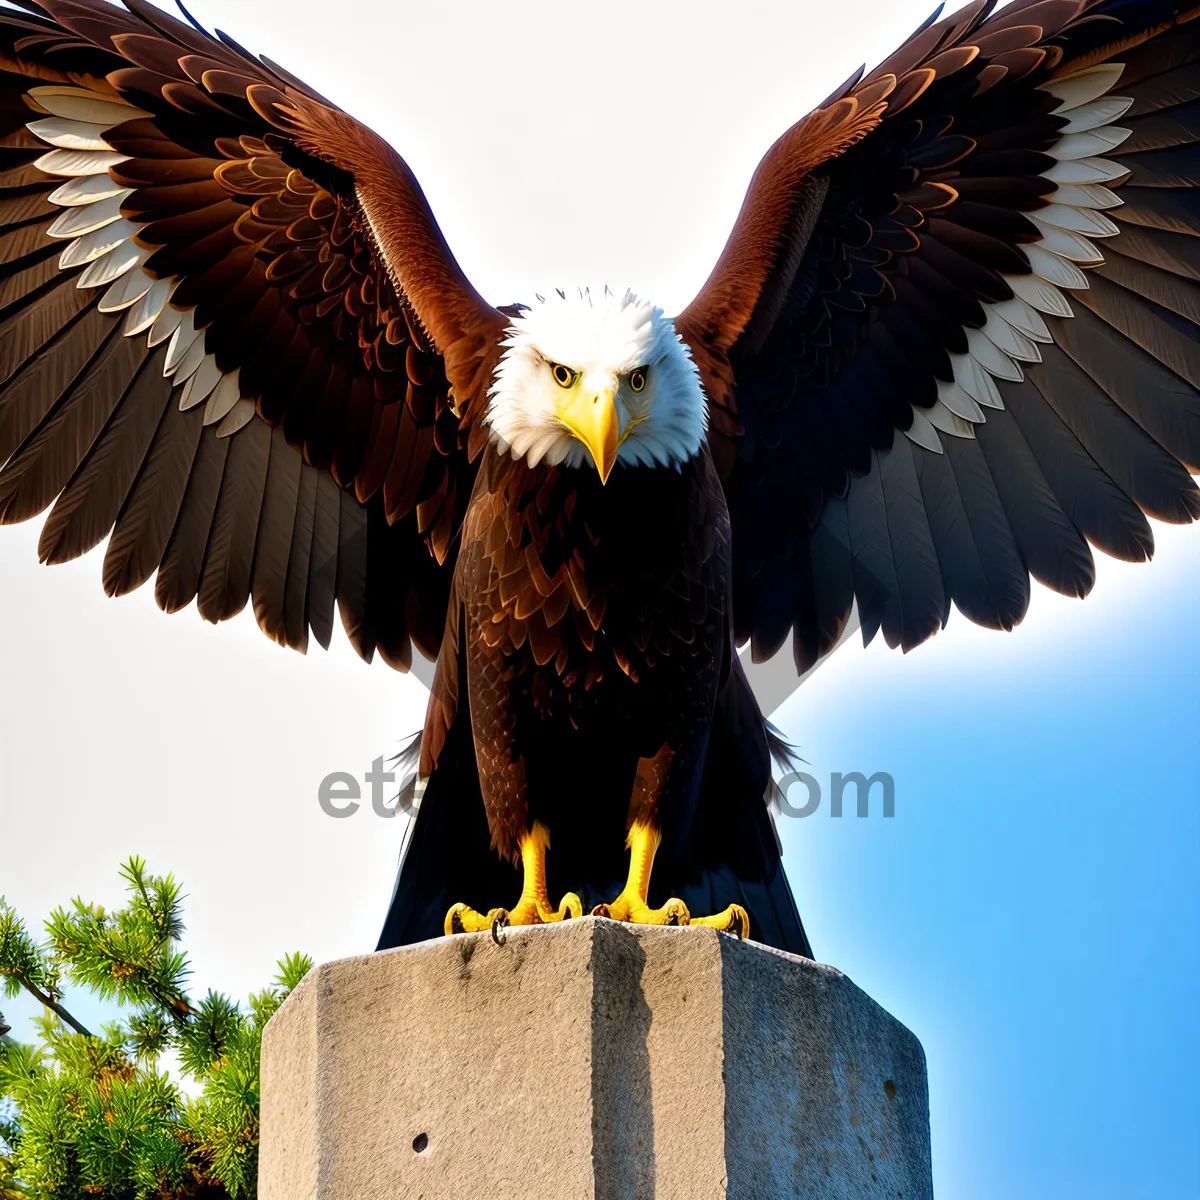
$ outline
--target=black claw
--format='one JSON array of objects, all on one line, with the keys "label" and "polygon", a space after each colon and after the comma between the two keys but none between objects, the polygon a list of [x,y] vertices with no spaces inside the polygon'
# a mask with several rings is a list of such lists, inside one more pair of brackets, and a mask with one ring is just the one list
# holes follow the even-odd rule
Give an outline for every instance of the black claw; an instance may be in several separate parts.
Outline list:
[{"label": "black claw", "polygon": [[510,923],[510,919],[507,913],[500,913],[493,919],[491,931],[492,937],[496,945],[501,946],[506,945],[507,935],[506,931]]},{"label": "black claw", "polygon": [[452,917],[452,929],[455,934],[464,933],[465,929],[462,920],[461,911],[455,911]]}]

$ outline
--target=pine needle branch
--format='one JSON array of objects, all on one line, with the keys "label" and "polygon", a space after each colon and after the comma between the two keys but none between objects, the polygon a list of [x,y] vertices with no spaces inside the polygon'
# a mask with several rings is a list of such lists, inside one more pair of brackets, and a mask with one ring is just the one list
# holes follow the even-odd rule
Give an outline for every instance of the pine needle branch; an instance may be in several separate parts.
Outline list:
[{"label": "pine needle branch", "polygon": [[5,979],[5,991],[14,996],[18,988],[24,989],[77,1033],[90,1037],[95,1036],[61,1004],[56,972],[48,962],[42,949],[30,935],[24,923],[15,911],[0,896],[0,975]]},{"label": "pine needle branch", "polygon": [[[129,895],[125,908],[111,912],[79,899],[51,914],[45,943],[36,942],[14,912],[0,899],[0,979],[10,995],[26,988],[46,1006],[46,1015],[36,1020],[37,1046],[0,1038],[0,1200],[76,1200],[85,1195],[102,1200],[253,1200],[260,1138],[260,1057],[263,1028],[313,964],[298,953],[279,961],[274,981],[243,1005],[213,991],[194,1006],[183,991],[190,967],[178,941],[184,931],[181,888],[171,876],[152,876],[142,859],[134,856],[120,870]],[[137,1006],[123,1021],[105,1024],[97,1035],[90,1034],[63,1006],[59,975],[103,998]],[[165,1050],[178,1051],[181,1074],[201,1083],[202,1095],[189,1100],[156,1063]]]},{"label": "pine needle branch", "polygon": [[76,1033],[89,1038],[97,1036],[89,1030],[70,1013],[64,1006],[27,979],[19,977],[17,982],[46,1008],[53,1012],[62,1021]]}]

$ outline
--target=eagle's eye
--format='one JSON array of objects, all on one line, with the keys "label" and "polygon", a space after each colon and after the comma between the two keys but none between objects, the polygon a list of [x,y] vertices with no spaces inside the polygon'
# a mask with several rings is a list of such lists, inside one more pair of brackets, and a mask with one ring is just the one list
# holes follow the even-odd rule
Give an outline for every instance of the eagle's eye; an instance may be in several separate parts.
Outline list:
[{"label": "eagle's eye", "polygon": [[629,376],[630,385],[633,392],[637,393],[642,391],[646,382],[647,368],[640,368],[632,371]]},{"label": "eagle's eye", "polygon": [[551,370],[554,380],[560,387],[565,389],[571,387],[577,377],[577,373],[563,364],[551,363]]}]

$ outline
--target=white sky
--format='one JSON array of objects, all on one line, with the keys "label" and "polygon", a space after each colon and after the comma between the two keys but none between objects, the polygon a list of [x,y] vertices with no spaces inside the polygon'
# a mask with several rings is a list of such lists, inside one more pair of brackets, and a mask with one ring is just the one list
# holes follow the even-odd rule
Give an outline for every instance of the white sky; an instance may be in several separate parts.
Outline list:
[{"label": "white sky", "polygon": [[[774,137],[832,90],[861,61],[882,59],[927,13],[928,0],[841,0],[831,3],[562,2],[421,4],[346,0],[194,0],[194,14],[286,66],[389,138],[414,168],[463,267],[490,301],[505,303],[549,286],[593,282],[635,286],[677,311],[703,282],[728,233],[753,168]],[[100,586],[100,553],[51,571],[37,564],[37,524],[0,531],[0,828],[0,890],[35,922],[73,894],[116,902],[118,861],[135,852],[184,879],[198,991],[212,984],[239,997],[263,983],[276,956],[298,948],[323,960],[371,948],[390,894],[401,825],[363,813],[342,822],[323,817],[314,799],[319,780],[334,769],[362,773],[420,725],[425,691],[381,665],[363,668],[339,633],[332,651],[300,657],[269,644],[248,612],[216,631],[190,611],[168,619],[156,610],[150,588],[122,601],[107,601]],[[1104,571],[1099,597],[1082,608],[1039,595],[1033,629],[1007,640],[984,637],[960,619],[912,669],[941,669],[964,653],[1026,658],[1035,672],[1055,637],[1104,635],[1122,619],[1124,587],[1148,598],[1170,582],[1195,543],[1159,528],[1162,563]],[[26,1010],[1,1000],[10,1017]]]}]

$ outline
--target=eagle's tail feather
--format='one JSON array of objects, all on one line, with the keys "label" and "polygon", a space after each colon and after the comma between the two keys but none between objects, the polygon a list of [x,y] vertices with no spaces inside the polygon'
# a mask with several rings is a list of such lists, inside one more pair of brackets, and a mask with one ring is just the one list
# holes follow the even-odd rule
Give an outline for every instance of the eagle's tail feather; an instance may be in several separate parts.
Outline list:
[{"label": "eagle's tail feather", "polygon": [[414,820],[406,835],[399,872],[377,949],[386,949],[443,936],[445,915],[456,902],[468,902],[482,911],[511,901],[513,870],[492,851],[468,721],[458,721],[452,726],[439,755],[437,765],[424,784]]}]

